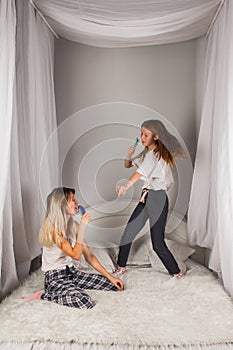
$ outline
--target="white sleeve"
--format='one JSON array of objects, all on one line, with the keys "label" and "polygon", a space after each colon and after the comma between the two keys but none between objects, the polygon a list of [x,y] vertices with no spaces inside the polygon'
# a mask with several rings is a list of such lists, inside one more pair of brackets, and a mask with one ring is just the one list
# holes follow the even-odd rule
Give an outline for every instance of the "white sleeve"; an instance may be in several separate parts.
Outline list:
[{"label": "white sleeve", "polygon": [[132,165],[138,167],[140,164],[140,158],[133,158],[132,161]]}]

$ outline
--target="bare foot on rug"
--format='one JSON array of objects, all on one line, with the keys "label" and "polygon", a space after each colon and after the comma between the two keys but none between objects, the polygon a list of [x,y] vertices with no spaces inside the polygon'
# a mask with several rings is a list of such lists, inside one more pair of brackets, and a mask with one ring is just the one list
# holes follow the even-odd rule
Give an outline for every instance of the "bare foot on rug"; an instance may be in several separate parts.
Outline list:
[{"label": "bare foot on rug", "polygon": [[24,296],[20,298],[22,299],[29,300],[40,300],[41,298],[41,296],[44,292],[44,290],[40,290],[33,294],[28,296]]},{"label": "bare foot on rug", "polygon": [[181,272],[177,274],[172,275],[177,279],[179,279],[185,276],[185,273],[183,272]]}]

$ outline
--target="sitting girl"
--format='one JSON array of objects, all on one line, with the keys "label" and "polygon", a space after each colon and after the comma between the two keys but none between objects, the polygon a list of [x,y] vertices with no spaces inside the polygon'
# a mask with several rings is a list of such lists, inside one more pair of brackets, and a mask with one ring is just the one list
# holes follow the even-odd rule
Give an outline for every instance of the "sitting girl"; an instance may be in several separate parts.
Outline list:
[{"label": "sitting girl", "polygon": [[[47,199],[47,209],[44,221],[39,234],[39,241],[43,247],[42,260],[42,270],[44,273],[44,286],[45,290],[40,297],[41,299],[50,301],[71,307],[75,307],[83,309],[88,308],[92,308],[94,304],[89,295],[83,290],[88,289],[96,289],[103,290],[122,291],[124,287],[123,282],[106,271],[106,270],[91,251],[84,239],[85,228],[91,219],[87,212],[82,216],[80,224],[73,220],[72,216],[77,214],[78,201],[75,198],[75,190],[70,188],[60,187],[53,190],[49,195]],[[78,261],[83,253],[87,262],[96,270],[101,274],[85,273],[76,269],[73,263],[73,259]]]}]

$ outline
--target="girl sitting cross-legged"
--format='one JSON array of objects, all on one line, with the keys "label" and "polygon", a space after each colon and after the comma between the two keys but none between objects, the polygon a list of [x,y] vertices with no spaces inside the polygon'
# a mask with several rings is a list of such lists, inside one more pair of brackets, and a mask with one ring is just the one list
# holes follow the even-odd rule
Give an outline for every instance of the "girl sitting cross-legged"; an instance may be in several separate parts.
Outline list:
[{"label": "girl sitting cross-legged", "polygon": [[[73,220],[72,216],[77,214],[78,202],[75,197],[75,190],[71,188],[60,187],[54,189],[49,195],[47,199],[47,209],[44,221],[39,234],[39,241],[43,247],[42,260],[42,270],[44,273],[44,291],[39,298],[71,307],[75,307],[83,309],[92,308],[94,304],[90,296],[83,290],[90,289],[119,291],[123,290],[124,286],[122,280],[108,273],[91,251],[84,239],[85,229],[91,219],[87,212],[82,216],[80,224]],[[83,253],[86,260],[100,274],[86,273],[78,270],[73,263],[73,259],[78,261]]]}]

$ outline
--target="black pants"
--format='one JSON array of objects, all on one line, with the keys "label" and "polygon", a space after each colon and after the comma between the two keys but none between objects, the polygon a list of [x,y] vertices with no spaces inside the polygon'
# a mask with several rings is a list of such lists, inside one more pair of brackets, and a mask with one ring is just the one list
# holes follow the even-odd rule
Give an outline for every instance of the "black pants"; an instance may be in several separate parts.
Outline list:
[{"label": "black pants", "polygon": [[117,264],[121,267],[125,267],[127,262],[132,242],[143,227],[148,219],[149,219],[151,237],[153,249],[156,253],[170,274],[176,274],[180,272],[178,265],[172,254],[169,250],[164,240],[164,235],[168,211],[168,198],[166,192],[162,190],[157,191],[149,190],[145,204],[139,202],[132,214],[128,222],[121,240]]}]

